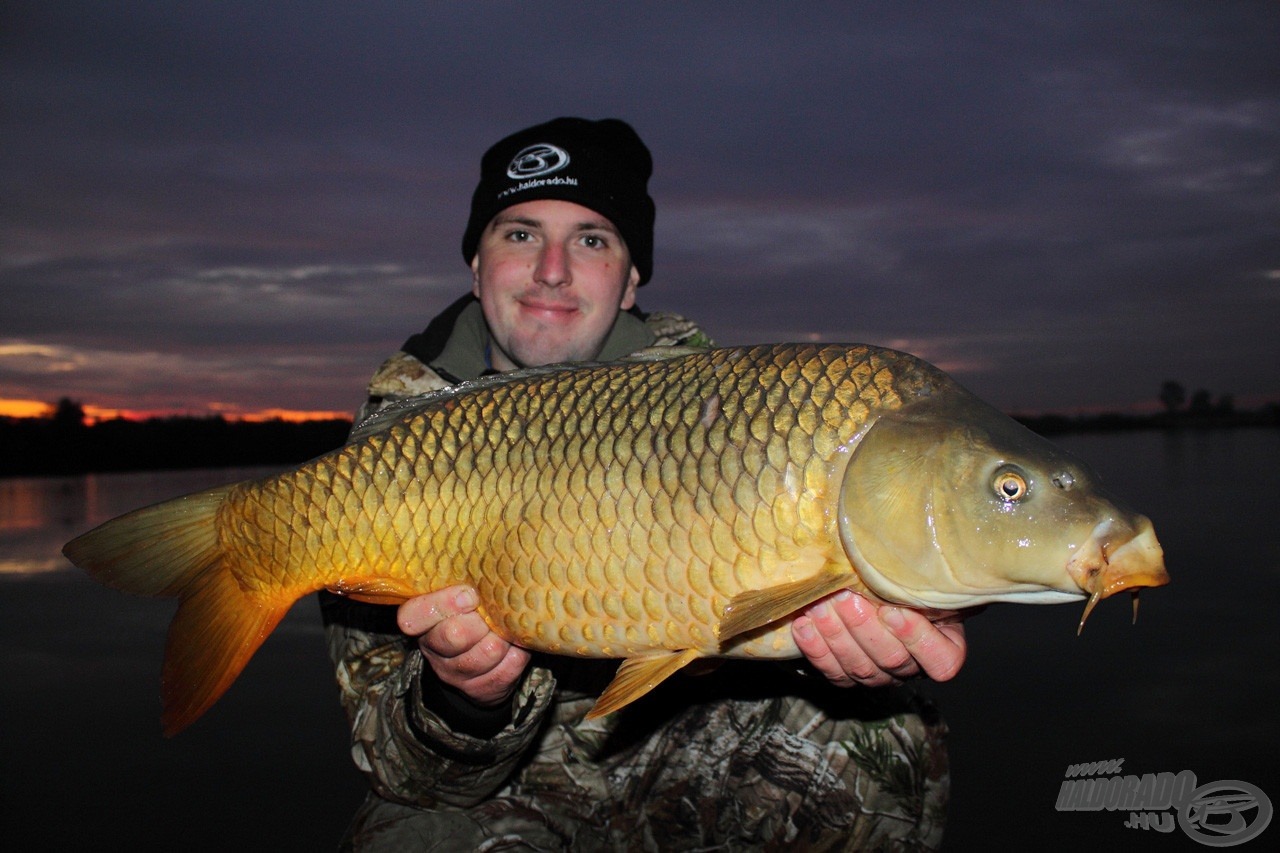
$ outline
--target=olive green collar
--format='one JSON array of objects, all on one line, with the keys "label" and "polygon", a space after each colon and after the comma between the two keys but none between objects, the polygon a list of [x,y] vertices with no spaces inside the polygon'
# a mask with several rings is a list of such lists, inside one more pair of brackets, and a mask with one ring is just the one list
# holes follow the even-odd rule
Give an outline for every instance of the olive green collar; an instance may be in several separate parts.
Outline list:
[{"label": "olive green collar", "polygon": [[[442,352],[432,364],[461,379],[471,379],[481,375],[490,368],[487,358],[490,336],[479,301],[469,305],[460,313]],[[598,357],[601,361],[615,360],[652,345],[656,338],[644,322],[632,314],[624,311],[619,313]]]}]

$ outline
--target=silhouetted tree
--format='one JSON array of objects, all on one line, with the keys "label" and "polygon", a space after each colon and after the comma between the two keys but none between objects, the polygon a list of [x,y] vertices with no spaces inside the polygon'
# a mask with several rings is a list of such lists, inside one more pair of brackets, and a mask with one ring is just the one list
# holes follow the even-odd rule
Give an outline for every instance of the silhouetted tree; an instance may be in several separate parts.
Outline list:
[{"label": "silhouetted tree", "polygon": [[1204,415],[1208,414],[1212,411],[1211,398],[1210,392],[1206,389],[1198,389],[1192,394],[1188,408],[1189,414]]},{"label": "silhouetted tree", "polygon": [[1159,396],[1160,402],[1165,406],[1167,411],[1172,414],[1178,410],[1186,400],[1186,389],[1181,383],[1171,380],[1167,380],[1162,385]]},{"label": "silhouetted tree", "polygon": [[1226,415],[1234,414],[1234,397],[1230,394],[1223,394],[1218,399],[1215,409],[1216,413]]},{"label": "silhouetted tree", "polygon": [[73,473],[83,470],[90,455],[91,432],[85,421],[85,414],[81,404],[64,396],[56,404],[49,424],[48,437],[52,444],[49,450],[52,473]]},{"label": "silhouetted tree", "polygon": [[79,428],[84,426],[85,414],[83,407],[80,403],[64,396],[57,401],[52,417],[53,423],[60,428]]}]

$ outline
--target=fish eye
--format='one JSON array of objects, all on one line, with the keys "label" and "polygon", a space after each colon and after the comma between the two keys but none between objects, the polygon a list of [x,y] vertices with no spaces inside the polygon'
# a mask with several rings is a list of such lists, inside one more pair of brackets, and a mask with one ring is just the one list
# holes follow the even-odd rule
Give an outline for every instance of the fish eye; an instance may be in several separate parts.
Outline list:
[{"label": "fish eye", "polygon": [[1071,472],[1063,471],[1050,478],[1053,485],[1059,489],[1065,491],[1069,491],[1074,487],[1075,479]]},{"label": "fish eye", "polygon": [[1017,470],[1005,467],[995,473],[992,483],[996,496],[1001,500],[1007,503],[1015,502],[1025,497],[1028,492],[1028,483],[1026,477]]}]

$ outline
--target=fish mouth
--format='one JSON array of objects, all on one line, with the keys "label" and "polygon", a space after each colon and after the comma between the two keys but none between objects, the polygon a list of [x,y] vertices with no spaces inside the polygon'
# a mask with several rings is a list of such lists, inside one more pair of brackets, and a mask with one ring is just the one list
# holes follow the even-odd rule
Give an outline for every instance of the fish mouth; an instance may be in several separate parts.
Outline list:
[{"label": "fish mouth", "polygon": [[1125,590],[1131,591],[1133,604],[1133,619],[1136,623],[1138,604],[1138,593],[1141,588],[1163,586],[1171,581],[1164,563],[1162,549],[1147,518],[1141,516],[1134,525],[1109,519],[1097,525],[1088,540],[1068,559],[1067,572],[1079,587],[1090,595],[1076,633],[1081,634],[1086,620],[1099,600]]}]

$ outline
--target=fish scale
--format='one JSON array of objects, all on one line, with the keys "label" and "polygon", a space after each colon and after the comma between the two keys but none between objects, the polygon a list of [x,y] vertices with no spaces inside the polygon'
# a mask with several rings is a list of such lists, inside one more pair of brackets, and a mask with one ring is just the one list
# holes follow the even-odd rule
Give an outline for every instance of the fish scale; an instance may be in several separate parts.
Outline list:
[{"label": "fish scale", "polygon": [[[523,643],[626,656],[649,650],[652,642],[671,649],[698,645],[713,654],[716,624],[699,624],[695,640],[688,602],[691,575],[712,580],[700,592],[711,599],[703,614],[715,614],[737,593],[762,581],[762,563],[778,566],[825,538],[833,559],[837,556],[833,524],[814,509],[781,517],[792,529],[783,531],[768,506],[777,499],[786,464],[804,470],[807,461],[788,450],[782,471],[771,467],[781,446],[812,449],[812,435],[788,436],[799,427],[787,383],[803,385],[796,398],[820,410],[833,401],[812,398],[812,384],[799,372],[747,356],[715,365],[718,382],[692,385],[666,370],[667,362],[639,363],[607,384],[598,381],[599,368],[567,372],[535,384],[500,385],[473,405],[448,408],[387,430],[384,441],[350,447],[331,467],[353,500],[321,532],[334,546],[329,556],[298,548],[274,531],[276,561],[289,563],[288,575],[307,575],[325,563],[346,563],[352,576],[367,567],[426,589],[467,581],[479,589],[484,609],[506,637]],[[579,596],[529,596],[531,591],[562,586],[567,566],[584,562],[617,567],[625,586],[592,590],[603,601],[619,595],[638,598],[641,618],[650,620],[657,635],[603,649],[600,617],[588,617]],[[288,475],[279,478],[262,503],[323,503],[335,484]],[[385,517],[385,500],[366,502],[372,494],[415,508],[417,530],[477,529],[487,541],[412,536],[404,514]],[[605,417],[579,420],[581,447],[563,440],[566,433],[546,427],[563,410],[602,412]],[[687,470],[677,487],[689,500],[676,500],[673,480],[645,476],[649,462],[660,455]],[[602,533],[574,548],[563,547],[575,515]],[[425,456],[434,459],[429,478],[409,477],[401,458]],[[370,530],[358,552],[344,553],[337,543],[350,528]],[[847,357],[822,371],[834,388],[850,369]],[[717,395],[719,412],[708,427],[701,423],[705,400]],[[579,491],[558,475],[574,465],[576,450]],[[682,552],[683,574],[670,578],[676,547]],[[422,578],[425,566],[451,566],[453,570]],[[510,496],[493,519],[494,495]],[[485,469],[488,449],[504,448]],[[842,423],[838,416],[827,413],[821,424]],[[574,600],[574,615],[564,612],[565,597]]]},{"label": "fish scale", "polygon": [[[968,559],[967,512],[984,513],[993,496],[983,480],[972,498],[958,498],[968,472],[989,460],[978,434],[1022,452],[1028,466],[1066,458],[964,391],[937,369],[907,354],[863,345],[787,344],[645,356],[610,364],[536,369],[470,383],[386,410],[357,428],[349,445],[289,471],[136,511],[80,536],[63,549],[74,562],[122,590],[181,597],[166,659],[164,724],[170,734],[190,723],[216,701],[296,598],[322,588],[386,604],[462,582],[478,589],[481,613],[495,631],[518,645],[555,653],[627,658],[592,715],[619,708],[698,656],[789,657],[798,653],[788,625],[794,611],[839,588],[852,588],[915,607],[962,606],[1008,595],[1060,600],[1167,581],[1148,522],[1135,516],[1104,525],[1089,493],[1068,496],[1052,538],[1080,542],[1082,525],[1094,531],[1090,554],[1113,555],[1131,539],[1134,568],[1122,577],[1068,550],[1040,582],[1021,564],[992,581],[955,572],[954,561],[985,567],[1026,561],[1024,554],[1000,549]],[[993,530],[1010,523],[1007,506],[972,527]],[[955,458],[966,460],[944,491],[930,491]],[[1083,467],[1064,482],[1090,482]],[[940,532],[960,530],[944,544]],[[901,562],[915,554],[923,566]]]}]

